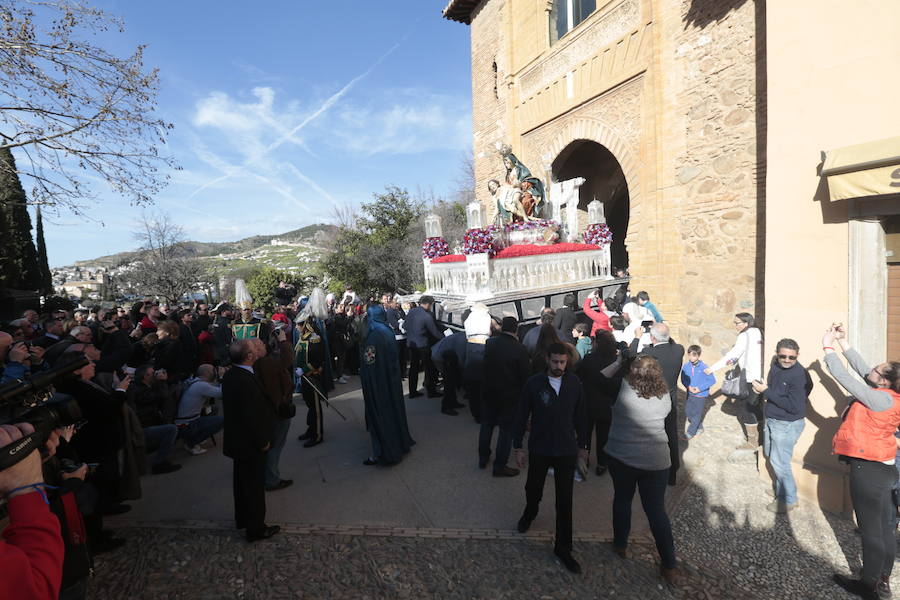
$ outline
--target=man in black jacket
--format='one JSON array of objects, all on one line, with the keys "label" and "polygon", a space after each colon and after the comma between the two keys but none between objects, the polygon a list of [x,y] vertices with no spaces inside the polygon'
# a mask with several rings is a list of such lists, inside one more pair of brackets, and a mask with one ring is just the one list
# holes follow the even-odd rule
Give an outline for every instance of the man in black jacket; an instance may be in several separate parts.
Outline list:
[{"label": "man in black jacket", "polygon": [[[683,346],[671,340],[668,326],[664,323],[656,323],[649,330],[652,345],[644,348],[641,353],[655,358],[660,364],[671,397],[672,409],[665,421],[665,429],[667,434],[671,460],[671,466],[669,476],[669,485],[674,486],[676,482],[676,473],[680,465],[680,458],[678,437],[677,394],[677,382],[682,368],[685,351]],[[637,354],[637,348],[643,331],[639,327],[635,333],[635,338],[631,344],[630,350],[632,354]]]},{"label": "man in black jacket", "polygon": [[[493,475],[498,477],[518,475],[519,470],[507,466],[511,445],[511,429],[516,407],[521,396],[523,386],[530,373],[530,361],[528,353],[516,337],[518,322],[514,317],[505,317],[501,323],[501,335],[492,337],[486,341],[482,366],[483,378],[481,416],[481,427],[479,439],[479,468],[485,468],[490,458],[493,432],[495,425],[499,428],[493,471]],[[445,380],[445,392],[447,384]]]},{"label": "man in black jacket", "polygon": [[553,321],[554,328],[558,331],[561,340],[574,345],[575,341],[572,335],[572,331],[575,325],[578,321],[576,313],[576,296],[572,293],[564,295],[563,306],[557,309]]},{"label": "man in black jacket", "polygon": [[410,364],[408,373],[409,397],[414,398],[422,395],[418,390],[418,380],[419,372],[424,368],[425,377],[424,384],[429,398],[438,397],[437,382],[437,371],[431,359],[431,346],[442,337],[431,311],[434,300],[431,296],[422,296],[417,307],[412,308],[408,313],[405,322],[407,334],[407,342],[410,353]]},{"label": "man in black jacket", "polygon": [[589,437],[582,386],[577,376],[566,372],[568,356],[565,345],[558,343],[550,346],[547,353],[548,372],[535,374],[527,380],[520,399],[513,429],[513,443],[519,468],[525,467],[526,457],[522,444],[527,422],[531,418],[528,453],[528,474],[526,484],[526,507],[518,523],[518,532],[526,533],[537,514],[548,469],[552,467],[555,471],[556,519],[556,536],[554,552],[568,570],[574,573],[581,573],[581,566],[572,556],[572,500],[574,476],[578,457],[588,460]]},{"label": "man in black jacket", "polygon": [[271,446],[274,432],[275,415],[273,404],[266,396],[262,384],[255,374],[252,365],[259,358],[257,344],[252,340],[238,340],[231,345],[230,351],[232,366],[222,379],[222,393],[224,416],[224,434],[223,453],[233,460],[233,489],[235,509],[235,522],[238,529],[246,529],[246,537],[248,542],[269,538],[281,529],[277,526],[266,526],[265,521],[265,472],[267,452]]}]

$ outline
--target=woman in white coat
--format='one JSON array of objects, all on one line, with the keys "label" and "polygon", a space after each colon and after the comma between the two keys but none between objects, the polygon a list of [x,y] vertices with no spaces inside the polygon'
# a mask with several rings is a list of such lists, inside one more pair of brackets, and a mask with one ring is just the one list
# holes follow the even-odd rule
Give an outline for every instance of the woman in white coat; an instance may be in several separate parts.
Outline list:
[{"label": "woman in white coat", "polygon": [[[733,323],[738,333],[735,344],[724,356],[705,371],[708,374],[735,363],[740,366],[748,385],[755,380],[763,378],[762,359],[762,336],[760,330],[756,327],[753,315],[746,313],[739,313],[734,316]],[[737,447],[738,450],[755,450],[758,445],[758,418],[761,413],[758,396],[751,388],[748,395],[743,401],[743,409],[740,418],[746,430],[746,441]]]}]

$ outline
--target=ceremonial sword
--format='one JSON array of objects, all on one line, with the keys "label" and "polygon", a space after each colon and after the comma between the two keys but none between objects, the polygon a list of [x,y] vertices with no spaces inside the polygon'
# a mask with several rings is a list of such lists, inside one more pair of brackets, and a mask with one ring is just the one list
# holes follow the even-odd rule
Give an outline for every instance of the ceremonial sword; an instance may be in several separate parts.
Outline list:
[{"label": "ceremonial sword", "polygon": [[301,379],[307,383],[320,397],[324,404],[336,412],[343,420],[347,420],[345,416],[335,407],[329,402],[327,396],[319,390],[319,388],[305,375],[301,375]]}]

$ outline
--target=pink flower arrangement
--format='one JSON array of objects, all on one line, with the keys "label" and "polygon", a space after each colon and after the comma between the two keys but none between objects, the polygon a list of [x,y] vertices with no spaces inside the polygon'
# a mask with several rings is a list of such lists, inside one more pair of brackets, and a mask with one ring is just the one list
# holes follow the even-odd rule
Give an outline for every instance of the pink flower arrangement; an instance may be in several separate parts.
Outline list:
[{"label": "pink flower arrangement", "polygon": [[590,224],[583,233],[583,239],[586,244],[590,244],[598,246],[602,248],[609,244],[613,240],[612,232],[606,224]]},{"label": "pink flower arrangement", "polygon": [[554,227],[558,229],[560,224],[555,221],[543,219],[544,220],[517,222],[511,223],[505,226],[507,231],[520,231],[531,230],[541,228],[549,228]]},{"label": "pink flower arrangement", "polygon": [[463,250],[464,254],[471,254],[488,253],[489,257],[493,257],[498,250],[495,241],[495,237],[500,229],[495,225],[491,225],[483,228],[474,228],[467,230],[464,236],[464,245]]},{"label": "pink flower arrangement", "polygon": [[422,248],[422,253],[423,259],[435,259],[449,254],[449,245],[443,237],[430,237],[425,239]]}]

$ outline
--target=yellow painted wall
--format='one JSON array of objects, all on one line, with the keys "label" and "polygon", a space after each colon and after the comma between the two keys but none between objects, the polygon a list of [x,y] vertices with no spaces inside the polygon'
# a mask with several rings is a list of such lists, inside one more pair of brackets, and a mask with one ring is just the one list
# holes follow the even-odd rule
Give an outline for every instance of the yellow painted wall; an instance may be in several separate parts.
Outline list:
[{"label": "yellow painted wall", "polygon": [[881,0],[863,0],[849,4],[838,0],[795,0],[767,3],[767,29],[768,137],[766,203],[765,336],[767,357],[772,355],[777,340],[785,336],[798,340],[802,364],[814,366],[810,373],[816,386],[811,398],[812,414],[794,455],[801,495],[831,509],[849,509],[843,487],[843,467],[830,453],[830,440],[839,422],[837,411],[844,407],[841,390],[818,374],[823,329],[834,320],[848,323],[848,227],[846,203],[830,204],[815,171],[822,151],[896,135],[900,132],[900,113],[897,109],[900,92],[900,78],[895,75],[900,60],[900,3]]}]

